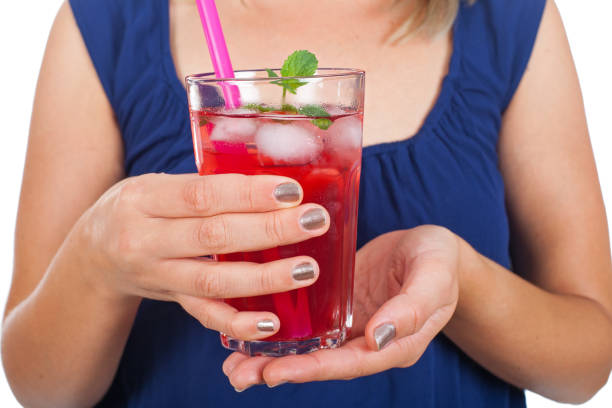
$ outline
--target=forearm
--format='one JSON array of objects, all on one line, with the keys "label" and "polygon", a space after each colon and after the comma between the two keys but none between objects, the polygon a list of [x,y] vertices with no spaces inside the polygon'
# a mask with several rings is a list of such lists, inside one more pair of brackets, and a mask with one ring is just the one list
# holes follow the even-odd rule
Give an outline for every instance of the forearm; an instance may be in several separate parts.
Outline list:
[{"label": "forearm", "polygon": [[2,341],[2,357],[9,382],[17,397],[25,406],[91,406],[101,398],[113,379],[139,303],[137,299],[119,301],[114,300],[92,287],[91,283],[83,279],[82,270],[88,267],[83,261],[61,249],[43,279],[33,293],[7,315],[4,323]]},{"label": "forearm", "polygon": [[445,334],[472,358],[495,375],[519,387],[529,389],[553,399],[570,402],[579,402],[588,398],[605,383],[612,366],[612,322],[601,306],[594,301],[583,297],[550,293],[528,282],[495,263],[477,254],[467,243],[462,242],[459,279],[459,302],[454,316],[444,330]]}]

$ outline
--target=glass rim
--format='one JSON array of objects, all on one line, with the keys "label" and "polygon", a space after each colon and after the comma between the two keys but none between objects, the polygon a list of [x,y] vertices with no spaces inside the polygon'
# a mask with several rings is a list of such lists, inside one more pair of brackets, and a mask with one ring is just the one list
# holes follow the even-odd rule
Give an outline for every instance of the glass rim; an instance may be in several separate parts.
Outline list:
[{"label": "glass rim", "polygon": [[[365,71],[361,69],[345,68],[318,68],[317,71],[328,71],[325,73],[320,73],[311,76],[289,77],[277,77],[239,78],[216,78],[214,72],[195,74],[189,75],[185,78],[186,84],[222,82],[260,82],[285,79],[298,79],[303,80],[323,78],[338,78],[356,76],[356,77],[365,76]],[[237,73],[250,72],[267,72],[267,69],[248,69],[244,70],[236,70]],[[280,71],[280,68],[274,68],[273,71]]]}]

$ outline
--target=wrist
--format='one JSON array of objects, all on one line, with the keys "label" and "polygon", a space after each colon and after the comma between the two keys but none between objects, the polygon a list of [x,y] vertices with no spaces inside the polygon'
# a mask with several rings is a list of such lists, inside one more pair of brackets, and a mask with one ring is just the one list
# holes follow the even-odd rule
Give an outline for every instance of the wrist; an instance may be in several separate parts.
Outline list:
[{"label": "wrist", "polygon": [[474,249],[471,245],[461,238],[457,236],[459,248],[458,264],[457,268],[458,292],[459,292],[457,306],[453,319],[457,318],[460,319],[466,315],[471,308],[470,306],[473,302],[473,299],[478,296],[478,289],[483,286],[484,282],[477,276],[481,276],[483,270],[486,266],[485,258]]}]

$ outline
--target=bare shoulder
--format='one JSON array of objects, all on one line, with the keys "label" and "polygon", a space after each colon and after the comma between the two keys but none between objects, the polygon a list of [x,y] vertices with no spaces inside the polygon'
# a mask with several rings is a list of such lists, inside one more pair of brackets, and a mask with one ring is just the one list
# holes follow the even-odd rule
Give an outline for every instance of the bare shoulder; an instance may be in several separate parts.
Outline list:
[{"label": "bare shoulder", "polygon": [[504,177],[512,234],[513,262],[517,271],[532,282],[552,292],[580,295],[597,300],[612,312],[612,273],[606,217],[588,133],[580,86],[561,17],[553,0],[548,0],[528,67],[512,100],[504,115],[498,148],[501,171]]},{"label": "bare shoulder", "polygon": [[123,176],[121,137],[115,121],[112,109],[100,82],[67,0],[60,8],[50,33],[38,80],[29,137],[16,232],[15,265],[12,285],[6,310],[7,312],[27,296],[39,282],[55,253],[78,218],[110,186]]}]

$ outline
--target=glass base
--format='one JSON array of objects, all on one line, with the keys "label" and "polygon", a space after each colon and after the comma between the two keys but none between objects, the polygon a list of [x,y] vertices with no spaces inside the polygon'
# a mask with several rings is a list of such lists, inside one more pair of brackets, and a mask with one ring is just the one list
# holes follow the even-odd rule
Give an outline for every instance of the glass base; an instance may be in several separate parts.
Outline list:
[{"label": "glass base", "polygon": [[324,336],[314,338],[291,341],[250,341],[238,340],[222,334],[220,336],[222,345],[227,349],[240,352],[250,356],[270,356],[277,357],[296,354],[304,354],[323,349],[331,349],[339,347],[347,337],[347,330],[336,330]]}]

